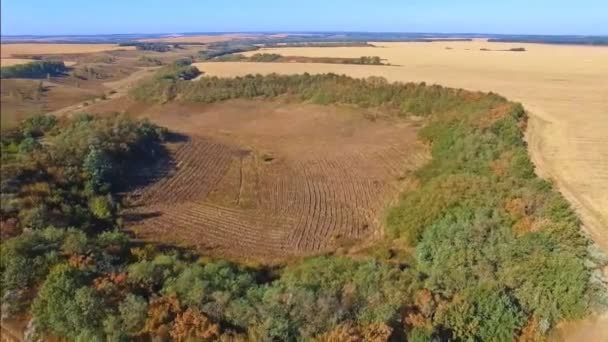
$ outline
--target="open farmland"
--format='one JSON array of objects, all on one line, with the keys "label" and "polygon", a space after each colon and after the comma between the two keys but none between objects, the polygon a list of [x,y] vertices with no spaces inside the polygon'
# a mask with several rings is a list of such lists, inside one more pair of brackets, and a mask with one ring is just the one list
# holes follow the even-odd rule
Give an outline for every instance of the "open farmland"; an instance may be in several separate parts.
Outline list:
[{"label": "open farmland", "polygon": [[104,51],[121,50],[130,50],[135,48],[133,47],[118,46],[117,44],[66,44],[44,43],[16,43],[12,44],[1,44],[1,58],[7,58],[28,55],[68,54],[93,53]]},{"label": "open farmland", "polygon": [[[532,115],[527,132],[531,154],[540,174],[556,181],[561,191],[577,209],[590,235],[604,250],[608,249],[608,47],[563,46],[515,43],[490,43],[480,40],[469,42],[393,43],[374,43],[377,47],[295,48],[271,48],[249,53],[277,53],[285,56],[330,57],[354,58],[369,55],[378,55],[392,65],[383,67],[327,64],[283,63],[196,63],[197,67],[208,75],[235,76],[253,73],[323,73],[332,72],[357,77],[381,76],[391,81],[421,81],[474,90],[493,91],[522,102]],[[484,51],[480,49],[503,50],[524,47],[525,52],[501,51]]]},{"label": "open farmland", "polygon": [[[372,119],[373,114],[361,110],[301,104],[283,104],[271,102],[237,100],[213,105],[182,105],[158,106],[147,109],[142,114],[188,137],[185,141],[171,145],[172,166],[165,177],[131,196],[136,209],[128,214],[134,221],[139,236],[212,250],[223,255],[257,258],[273,258],[322,252],[348,242],[380,235],[381,210],[400,192],[409,171],[414,170],[428,159],[424,146],[416,140],[416,125],[408,121],[383,118]],[[179,227],[179,234],[168,234]]]},{"label": "open farmland", "polygon": [[[3,67],[16,65],[25,64],[37,61],[32,59],[14,58],[3,58],[1,59],[0,60],[0,65]],[[64,63],[67,67],[72,66],[76,64],[76,62],[70,61],[64,61]]]},{"label": "open farmland", "polygon": [[36,61],[31,59],[15,58],[3,58],[1,59],[0,60],[0,66],[4,67],[9,66],[24,64]]}]

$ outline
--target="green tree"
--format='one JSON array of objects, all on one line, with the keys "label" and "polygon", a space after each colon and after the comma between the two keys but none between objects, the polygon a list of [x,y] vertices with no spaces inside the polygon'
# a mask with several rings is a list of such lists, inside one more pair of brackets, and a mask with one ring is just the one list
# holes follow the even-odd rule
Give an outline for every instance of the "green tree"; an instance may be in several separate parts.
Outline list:
[{"label": "green tree", "polygon": [[87,287],[84,282],[84,273],[65,264],[60,264],[52,270],[42,285],[32,307],[34,316],[41,327],[61,336],[76,338],[84,331],[97,332],[101,330],[101,323],[104,313],[103,304],[92,288]]},{"label": "green tree", "polygon": [[148,307],[148,302],[143,298],[133,294],[128,294],[124,300],[119,305],[120,318],[125,331],[136,336],[143,328],[147,317]]},{"label": "green tree", "polygon": [[89,207],[93,216],[99,219],[106,220],[110,219],[113,215],[113,206],[110,198],[109,200],[109,194],[104,196],[95,196],[89,200]]},{"label": "green tree", "polygon": [[455,338],[464,340],[487,341],[510,341],[514,339],[518,330],[524,322],[522,313],[509,296],[499,289],[482,285],[477,287],[472,287],[455,297],[453,301],[442,311],[440,311],[436,319],[451,330]]},{"label": "green tree", "polygon": [[84,160],[83,168],[88,175],[91,189],[96,193],[102,190],[107,190],[109,186],[112,169],[112,162],[105,152],[93,145],[90,149]]}]

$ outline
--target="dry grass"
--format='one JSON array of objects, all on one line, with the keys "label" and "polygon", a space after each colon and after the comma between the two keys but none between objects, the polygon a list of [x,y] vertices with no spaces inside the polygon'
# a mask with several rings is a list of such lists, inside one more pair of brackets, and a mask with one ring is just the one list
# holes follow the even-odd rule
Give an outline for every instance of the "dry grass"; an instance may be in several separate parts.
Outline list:
[{"label": "dry grass", "polygon": [[40,114],[66,107],[74,103],[79,103],[85,101],[89,101],[93,98],[100,96],[102,92],[90,89],[78,88],[53,82],[42,80],[42,83],[45,88],[45,92],[39,92],[38,90],[41,80],[13,79],[2,79],[0,82],[0,125],[2,129],[10,128],[22,120],[33,114]]},{"label": "dry grass", "polygon": [[8,58],[13,56],[28,55],[66,54],[87,53],[93,53],[102,51],[119,50],[130,50],[135,48],[133,47],[122,47],[115,44],[64,44],[42,43],[39,44],[26,43],[22,44],[3,44],[0,46],[2,58]]},{"label": "dry grass", "polygon": [[[332,72],[357,77],[382,76],[391,81],[421,81],[474,90],[493,91],[524,104],[532,115],[528,133],[531,154],[541,175],[555,180],[562,192],[578,210],[590,235],[604,250],[608,250],[608,47],[563,46],[511,43],[493,43],[477,40],[472,42],[394,43],[374,43],[379,47],[295,48],[264,49],[270,52],[286,55],[318,57],[330,56],[339,57],[380,56],[395,66],[364,66],[358,65],[279,63],[196,63],[197,67],[209,75],[233,76],[251,73],[321,73]],[[479,49],[506,50],[515,47],[524,47],[527,52],[483,51]]]}]

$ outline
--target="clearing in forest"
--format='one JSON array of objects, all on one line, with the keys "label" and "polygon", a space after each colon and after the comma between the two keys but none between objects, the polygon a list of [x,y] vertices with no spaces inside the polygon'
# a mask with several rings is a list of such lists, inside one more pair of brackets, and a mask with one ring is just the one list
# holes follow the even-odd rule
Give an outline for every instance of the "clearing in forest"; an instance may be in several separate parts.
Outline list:
[{"label": "clearing in forest", "polygon": [[143,113],[154,121],[183,135],[181,141],[169,145],[171,162],[159,173],[143,168],[141,176],[151,184],[132,193],[129,199],[134,206],[127,216],[129,223],[140,237],[202,248],[226,256],[272,259],[323,252],[357,240],[379,237],[382,211],[407,183],[408,172],[417,168],[428,159],[426,150],[416,138],[417,124],[400,119],[381,117],[363,110],[342,107],[243,100],[234,100],[210,105],[187,105],[171,104],[149,108]]}]

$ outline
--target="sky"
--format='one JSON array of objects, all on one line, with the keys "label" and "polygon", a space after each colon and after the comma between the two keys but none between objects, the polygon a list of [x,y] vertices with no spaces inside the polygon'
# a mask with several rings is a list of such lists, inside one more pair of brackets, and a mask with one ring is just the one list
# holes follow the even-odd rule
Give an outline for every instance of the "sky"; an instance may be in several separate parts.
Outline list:
[{"label": "sky", "polygon": [[486,33],[509,34],[547,34],[608,35],[608,0],[505,0],[501,1],[483,0],[302,0],[297,1],[253,0],[175,0],[171,1],[149,0],[107,0],[103,1],[63,0],[1,0],[1,35],[63,35],[139,33],[230,32],[360,31],[379,32]]}]

